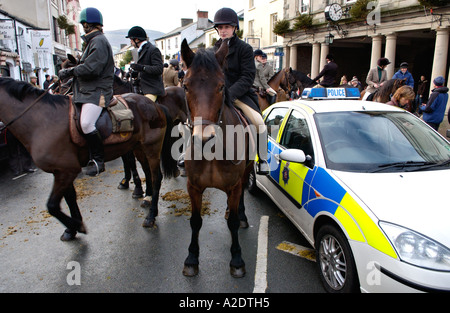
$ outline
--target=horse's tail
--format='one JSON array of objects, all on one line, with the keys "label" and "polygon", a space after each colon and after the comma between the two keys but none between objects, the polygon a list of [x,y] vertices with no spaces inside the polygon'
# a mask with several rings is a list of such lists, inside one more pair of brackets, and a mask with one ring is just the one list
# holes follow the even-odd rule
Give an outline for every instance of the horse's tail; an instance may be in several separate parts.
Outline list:
[{"label": "horse's tail", "polygon": [[171,149],[174,142],[179,138],[171,137],[171,133],[173,126],[173,122],[167,108],[163,105],[158,105],[163,111],[166,118],[166,128],[161,155],[161,159],[162,171],[164,178],[170,178],[174,177],[178,170],[177,164],[177,160],[174,159],[171,154]]}]

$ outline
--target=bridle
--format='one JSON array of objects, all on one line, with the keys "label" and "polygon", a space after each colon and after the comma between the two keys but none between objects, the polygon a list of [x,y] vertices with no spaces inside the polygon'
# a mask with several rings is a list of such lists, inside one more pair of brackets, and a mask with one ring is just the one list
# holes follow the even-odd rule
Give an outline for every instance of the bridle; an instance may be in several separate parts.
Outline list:
[{"label": "bridle", "polygon": [[219,126],[223,123],[222,119],[222,115],[226,104],[225,101],[225,89],[222,96],[222,103],[219,111],[218,116],[217,122],[211,121],[210,120],[201,118],[200,120],[196,118],[195,117],[193,122],[192,119],[191,112],[190,110],[188,101],[186,95],[186,88],[184,85],[183,88],[185,91],[185,99],[187,115],[187,120],[186,125],[191,131],[195,126],[202,125],[212,125]]}]

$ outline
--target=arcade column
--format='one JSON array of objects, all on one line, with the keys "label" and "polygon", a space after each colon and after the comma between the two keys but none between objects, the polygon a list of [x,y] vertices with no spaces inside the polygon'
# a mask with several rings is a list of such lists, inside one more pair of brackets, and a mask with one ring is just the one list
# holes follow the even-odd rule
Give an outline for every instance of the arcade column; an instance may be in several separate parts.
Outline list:
[{"label": "arcade column", "polygon": [[383,37],[384,36],[378,35],[372,37],[372,47],[371,58],[370,67],[371,69],[376,67],[377,66],[377,62],[381,57],[381,53]]},{"label": "arcade column", "polygon": [[397,34],[393,33],[386,35],[385,57],[388,58],[391,63],[386,67],[387,75],[387,79],[391,79],[394,74],[395,66],[396,43],[397,39]]}]

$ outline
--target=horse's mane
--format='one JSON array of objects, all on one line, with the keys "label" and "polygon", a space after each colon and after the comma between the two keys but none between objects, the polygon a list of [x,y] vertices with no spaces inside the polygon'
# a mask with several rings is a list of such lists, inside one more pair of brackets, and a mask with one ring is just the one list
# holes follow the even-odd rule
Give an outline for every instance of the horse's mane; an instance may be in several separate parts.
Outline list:
[{"label": "horse's mane", "polygon": [[274,74],[268,81],[268,83],[272,81],[274,78],[275,80],[275,77],[283,70],[280,70]]},{"label": "horse's mane", "polygon": [[[223,72],[223,71],[218,62],[215,56],[214,49],[199,49],[196,53],[189,68],[190,71],[195,72],[202,69],[213,72]],[[227,86],[225,89],[225,104],[232,108],[231,98],[229,94]]]},{"label": "horse's mane", "polygon": [[292,70],[292,73],[295,78],[303,84],[310,85],[310,84],[314,84],[314,81],[305,74],[301,72],[296,70]]},{"label": "horse's mane", "polygon": [[[26,97],[31,96],[37,98],[46,92],[44,90],[32,86],[32,85],[26,82],[22,81],[17,81],[11,78],[0,78],[0,88],[2,88],[11,96],[23,102]],[[53,95],[48,93],[43,96],[42,100],[51,104],[61,104],[69,97],[62,95]]]},{"label": "horse's mane", "polygon": [[194,71],[200,68],[204,69],[208,71],[220,71],[222,70],[216,59],[213,49],[199,49],[195,55],[191,65],[190,64],[190,69],[194,70]]},{"label": "horse's mane", "polygon": [[[392,92],[392,90],[395,84],[399,81],[402,81],[402,79],[392,79],[385,81],[385,83],[380,88],[376,90],[376,93],[377,97],[389,96]],[[400,82],[400,85],[402,85]]]}]

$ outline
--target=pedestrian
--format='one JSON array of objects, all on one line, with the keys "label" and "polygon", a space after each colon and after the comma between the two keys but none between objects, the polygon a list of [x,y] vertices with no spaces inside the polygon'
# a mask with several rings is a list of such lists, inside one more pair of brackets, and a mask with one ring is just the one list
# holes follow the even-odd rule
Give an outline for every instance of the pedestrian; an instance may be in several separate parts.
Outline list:
[{"label": "pedestrian", "polygon": [[349,82],[350,86],[350,87],[357,88],[358,88],[359,92],[361,92],[362,88],[361,84],[356,76],[353,76],[352,80]]},{"label": "pedestrian", "polygon": [[40,87],[37,83],[37,77],[35,75],[31,75],[30,78],[30,83],[33,87],[41,89],[40,88]]},{"label": "pedestrian", "polygon": [[421,105],[419,108],[419,112],[423,112],[423,120],[434,129],[438,131],[440,124],[444,120],[445,111],[448,99],[448,93],[449,89],[444,86],[445,80],[443,76],[437,76],[433,81],[434,88],[428,100],[426,105]]},{"label": "pedestrian", "polygon": [[174,59],[173,59],[169,61],[169,64],[167,68],[164,68],[163,75],[163,77],[164,87],[177,86],[179,85],[178,73],[179,69],[179,67],[178,69],[179,64],[178,60]]},{"label": "pedestrian", "polygon": [[406,62],[402,62],[400,65],[400,69],[393,75],[392,79],[406,79],[406,81],[405,85],[407,85],[413,88],[414,88],[414,80],[412,75],[408,70],[408,63]]},{"label": "pedestrian", "polygon": [[346,76],[347,75],[343,75],[341,78],[339,85],[339,87],[348,87],[348,80]]},{"label": "pedestrian", "polygon": [[52,79],[50,75],[48,74],[45,75],[45,80],[43,85],[43,89],[46,90],[48,89],[52,81]]},{"label": "pedestrian", "polygon": [[37,170],[33,167],[33,162],[31,157],[29,153],[24,146],[11,132],[7,130],[6,133],[6,138],[9,156],[8,155],[9,166],[13,173],[13,179],[17,179],[24,174],[28,173],[32,173]]},{"label": "pedestrian", "polygon": [[262,52],[255,55],[256,63],[255,61],[256,68],[256,72],[255,76],[254,85],[258,90],[267,96],[267,100],[270,106],[272,104],[276,101],[277,92],[273,88],[268,85],[268,82],[274,74],[273,69],[270,65],[267,64],[267,55]]},{"label": "pedestrian", "polygon": [[181,87],[183,87],[183,81],[186,74],[187,70],[186,66],[184,62],[181,63],[181,68],[178,73],[179,85]]},{"label": "pedestrian", "polygon": [[428,95],[429,83],[425,76],[422,75],[417,85],[417,91],[415,101],[416,109],[421,105],[427,103],[428,99]]},{"label": "pedestrian", "polygon": [[377,62],[377,66],[369,71],[366,79],[367,87],[364,95],[363,100],[371,101],[375,92],[387,81],[387,72],[385,69],[391,62],[386,58],[380,58]]},{"label": "pedestrian", "polygon": [[77,105],[81,106],[81,111],[80,122],[82,131],[86,139],[90,153],[90,160],[85,173],[90,176],[95,176],[105,170],[103,140],[101,135],[95,125],[103,109],[109,105],[113,95],[114,65],[113,52],[108,40],[103,33],[103,18],[101,12],[95,8],[89,7],[81,11],[79,21],[82,25],[85,34],[82,38],[86,45],[80,60],[80,64],[74,67],[60,70],[58,75],[61,80],[74,76],[73,91],[73,102]]},{"label": "pedestrian", "polygon": [[[326,57],[326,63],[327,63],[322,70],[318,75],[318,76],[311,80],[315,81],[323,87],[333,87],[335,83],[335,79],[337,74],[338,65],[334,62],[334,58],[332,54],[328,54]],[[322,81],[320,82],[318,80],[323,77]]]},{"label": "pedestrian", "polygon": [[165,93],[163,79],[162,75],[163,75],[164,66],[162,56],[160,50],[148,41],[147,35],[144,29],[139,26],[135,26],[130,29],[126,38],[129,38],[131,43],[134,48],[138,49],[138,58],[137,62],[131,64],[130,66],[133,71],[137,72],[137,82],[140,88],[141,93],[154,102],[155,102],[158,96],[163,96]]},{"label": "pedestrian", "polygon": [[415,98],[415,94],[413,89],[409,86],[401,86],[401,87],[397,89],[391,99],[387,104],[399,107],[404,109],[412,113],[414,113],[413,108],[413,102]]}]

